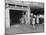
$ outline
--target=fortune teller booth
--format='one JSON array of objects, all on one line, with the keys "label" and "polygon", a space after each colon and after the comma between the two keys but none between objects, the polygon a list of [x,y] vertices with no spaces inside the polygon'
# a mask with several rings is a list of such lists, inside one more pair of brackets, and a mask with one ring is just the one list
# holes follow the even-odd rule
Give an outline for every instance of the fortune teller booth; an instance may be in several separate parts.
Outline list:
[{"label": "fortune teller booth", "polygon": [[[35,24],[39,23],[39,19],[40,17],[45,18],[43,17],[44,13],[44,8],[43,3],[37,3],[33,2],[35,3],[30,2],[26,2],[14,1],[16,2],[12,1],[13,2],[6,1],[5,5],[6,5],[5,9],[6,7],[6,28],[10,28],[10,26],[18,24]],[[42,23],[43,23],[43,22],[42,21]]]}]

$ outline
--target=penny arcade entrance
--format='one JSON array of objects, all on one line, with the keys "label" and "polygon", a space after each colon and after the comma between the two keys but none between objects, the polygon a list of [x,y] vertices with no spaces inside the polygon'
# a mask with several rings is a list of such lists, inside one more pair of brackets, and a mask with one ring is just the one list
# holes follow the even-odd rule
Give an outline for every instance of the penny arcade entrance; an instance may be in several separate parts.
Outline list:
[{"label": "penny arcade entrance", "polygon": [[[38,25],[44,24],[44,10],[42,2],[40,5],[37,3],[35,3],[37,5],[34,5],[34,3],[29,3],[25,2],[23,2],[23,3],[18,1],[18,2],[13,3],[7,2],[6,3],[6,28],[11,28],[11,26],[16,26],[17,24],[18,28],[20,26],[23,27],[24,30],[26,28],[27,30],[26,26],[27,27],[29,28],[27,29],[31,28],[35,29],[37,27],[37,25],[40,29],[41,27],[38,26]],[[29,30],[31,31],[33,32],[33,30]],[[18,26],[18,25],[19,25],[19,26]]]}]

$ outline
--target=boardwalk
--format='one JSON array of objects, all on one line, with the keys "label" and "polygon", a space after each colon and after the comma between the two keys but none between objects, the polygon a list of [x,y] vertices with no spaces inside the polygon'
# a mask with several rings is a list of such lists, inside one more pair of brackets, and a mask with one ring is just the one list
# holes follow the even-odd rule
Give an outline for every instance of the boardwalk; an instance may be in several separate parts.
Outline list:
[{"label": "boardwalk", "polygon": [[35,30],[32,25],[25,25],[21,24],[23,25],[15,25],[8,29],[6,29],[6,33],[9,34],[14,34],[19,33],[17,34],[22,33],[30,33],[35,32],[33,33],[39,32],[43,32],[43,27],[44,29],[43,24],[37,25],[35,25]]}]

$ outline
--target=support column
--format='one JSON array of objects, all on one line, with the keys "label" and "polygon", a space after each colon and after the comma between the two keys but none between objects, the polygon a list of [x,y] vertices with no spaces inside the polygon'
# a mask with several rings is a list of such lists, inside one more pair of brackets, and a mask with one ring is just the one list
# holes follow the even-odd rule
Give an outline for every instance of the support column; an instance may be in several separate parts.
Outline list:
[{"label": "support column", "polygon": [[10,19],[9,12],[9,8],[6,8],[6,28],[10,28]]},{"label": "support column", "polygon": [[26,13],[26,24],[30,24],[30,9],[29,7]]},{"label": "support column", "polygon": [[28,13],[28,24],[30,24],[30,8],[29,6]]}]

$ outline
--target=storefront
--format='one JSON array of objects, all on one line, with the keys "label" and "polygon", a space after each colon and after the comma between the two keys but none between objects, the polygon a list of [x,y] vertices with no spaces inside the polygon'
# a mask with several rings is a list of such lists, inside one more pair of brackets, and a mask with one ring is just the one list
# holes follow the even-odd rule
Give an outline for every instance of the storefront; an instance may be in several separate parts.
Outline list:
[{"label": "storefront", "polygon": [[[43,8],[43,5],[40,4],[40,5],[38,3],[21,2],[22,1],[14,2],[14,3],[11,3],[11,2],[6,2],[5,4],[6,4],[6,27],[10,28],[11,25],[16,25],[16,24],[36,24],[36,23],[39,23],[39,19],[41,16],[38,15],[41,15],[41,14],[44,15],[44,10],[43,10],[43,13],[42,13],[41,9],[45,9]],[[38,18],[37,16],[39,16]],[[37,15],[37,14],[39,14]],[[35,5],[34,5],[35,4]],[[44,17],[44,16],[43,16]]]},{"label": "storefront", "polygon": [[22,4],[23,4],[25,5],[20,5],[21,3],[19,5],[16,4],[6,3],[6,27],[10,27],[10,25],[15,25],[16,23],[21,24],[30,24],[30,15],[29,17],[30,13],[30,8],[28,4],[26,6],[23,2]]}]

